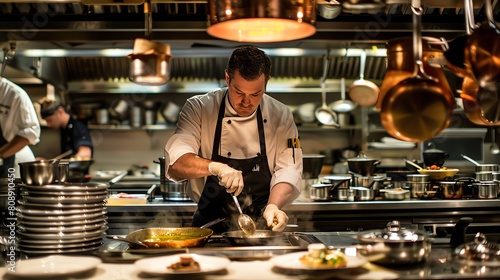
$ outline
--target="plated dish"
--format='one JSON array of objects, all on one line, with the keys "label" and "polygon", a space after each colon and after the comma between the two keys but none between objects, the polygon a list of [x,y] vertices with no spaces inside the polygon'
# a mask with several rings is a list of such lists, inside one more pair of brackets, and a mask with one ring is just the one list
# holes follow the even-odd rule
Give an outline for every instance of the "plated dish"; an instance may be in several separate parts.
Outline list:
[{"label": "plated dish", "polygon": [[314,268],[304,265],[300,260],[302,257],[309,254],[308,252],[296,252],[273,257],[270,260],[274,266],[282,269],[303,270],[308,271],[331,270],[336,270],[351,269],[360,267],[368,262],[366,258],[362,257],[344,255],[347,262],[346,267],[329,267],[325,266],[315,267]]},{"label": "plated dish", "polygon": [[178,271],[170,269],[168,267],[178,262],[179,262],[181,256],[186,256],[186,254],[178,254],[169,256],[155,257],[142,259],[135,262],[135,267],[141,272],[154,275],[184,274],[194,274],[207,273],[219,271],[225,269],[229,265],[230,261],[228,258],[222,257],[198,255],[199,254],[187,254],[192,257],[192,259],[198,263],[199,263],[200,269],[195,271],[191,270],[185,271],[182,270]]},{"label": "plated dish", "polygon": [[92,270],[102,263],[99,258],[90,256],[66,256],[54,255],[41,258],[35,258],[26,260],[22,260],[16,263],[16,267],[15,271],[6,270],[6,274],[18,277],[26,278],[30,279],[49,278],[67,276]]}]

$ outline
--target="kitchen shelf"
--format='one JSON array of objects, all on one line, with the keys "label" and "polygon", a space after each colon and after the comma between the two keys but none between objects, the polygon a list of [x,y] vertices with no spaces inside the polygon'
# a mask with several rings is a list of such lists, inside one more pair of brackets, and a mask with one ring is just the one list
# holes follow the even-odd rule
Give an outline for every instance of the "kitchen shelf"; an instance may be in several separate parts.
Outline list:
[{"label": "kitchen shelf", "polygon": [[361,130],[363,126],[358,125],[354,125],[344,126],[340,128],[338,128],[327,126],[319,126],[321,125],[313,126],[309,125],[303,126],[298,125],[300,126],[297,126],[299,132],[322,131],[326,130],[329,131],[344,131],[357,130]]}]

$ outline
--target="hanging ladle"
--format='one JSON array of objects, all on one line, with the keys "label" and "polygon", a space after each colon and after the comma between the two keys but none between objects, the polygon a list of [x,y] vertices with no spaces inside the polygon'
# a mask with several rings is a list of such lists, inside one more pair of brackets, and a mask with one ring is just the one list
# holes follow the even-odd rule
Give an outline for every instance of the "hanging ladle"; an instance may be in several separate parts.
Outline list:
[{"label": "hanging ladle", "polygon": [[322,106],[316,109],[315,114],[316,119],[322,124],[335,127],[340,129],[340,126],[337,121],[337,114],[333,110],[329,108],[326,102],[326,87],[325,82],[328,69],[329,61],[328,56],[325,56],[324,61],[323,77],[321,78],[322,98]]},{"label": "hanging ladle", "polygon": [[240,213],[238,217],[238,223],[241,229],[244,233],[248,235],[252,235],[254,234],[256,230],[256,226],[253,220],[249,215],[243,214],[240,204],[236,196],[232,195],[234,201]]}]

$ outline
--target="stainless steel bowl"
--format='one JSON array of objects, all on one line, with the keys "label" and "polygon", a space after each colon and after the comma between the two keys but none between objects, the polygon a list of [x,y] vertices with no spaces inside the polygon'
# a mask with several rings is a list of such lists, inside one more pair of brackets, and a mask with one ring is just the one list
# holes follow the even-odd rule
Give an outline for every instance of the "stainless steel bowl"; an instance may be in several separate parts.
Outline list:
[{"label": "stainless steel bowl", "polygon": [[22,182],[28,185],[34,185],[39,186],[54,183],[57,172],[58,162],[50,161],[34,161],[32,162],[28,162],[18,163],[20,167],[20,174]]}]

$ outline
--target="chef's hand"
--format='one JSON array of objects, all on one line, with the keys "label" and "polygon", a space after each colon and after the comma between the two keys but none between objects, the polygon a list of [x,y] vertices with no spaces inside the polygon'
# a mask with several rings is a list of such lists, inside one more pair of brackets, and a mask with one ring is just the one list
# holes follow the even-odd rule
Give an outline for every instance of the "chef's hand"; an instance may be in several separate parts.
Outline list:
[{"label": "chef's hand", "polygon": [[244,183],[241,171],[234,169],[223,163],[217,162],[211,162],[208,167],[210,173],[218,177],[220,185],[226,188],[227,193],[233,193],[236,197],[243,191]]},{"label": "chef's hand", "polygon": [[274,204],[268,204],[265,209],[263,214],[263,218],[266,220],[267,224],[268,227],[272,227],[272,231],[283,231],[287,224],[289,218],[288,217],[285,212],[282,211],[278,209],[278,207]]}]

